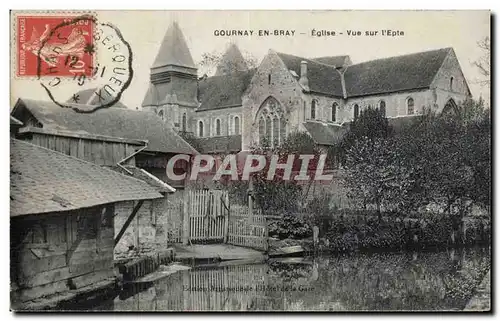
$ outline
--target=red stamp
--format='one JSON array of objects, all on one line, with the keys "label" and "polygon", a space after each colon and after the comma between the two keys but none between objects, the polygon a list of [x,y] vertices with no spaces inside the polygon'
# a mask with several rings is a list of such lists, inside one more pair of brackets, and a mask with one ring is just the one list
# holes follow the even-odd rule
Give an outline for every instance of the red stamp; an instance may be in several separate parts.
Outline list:
[{"label": "red stamp", "polygon": [[91,76],[94,60],[93,27],[93,19],[80,19],[75,16],[60,17],[56,16],[17,16],[17,51],[17,76],[35,76],[44,75],[72,77],[82,75]]}]

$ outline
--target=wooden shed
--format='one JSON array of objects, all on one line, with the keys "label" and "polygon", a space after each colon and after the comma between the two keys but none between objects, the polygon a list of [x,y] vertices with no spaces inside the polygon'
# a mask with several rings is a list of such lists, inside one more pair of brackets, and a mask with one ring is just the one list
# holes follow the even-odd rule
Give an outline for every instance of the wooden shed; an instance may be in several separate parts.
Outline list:
[{"label": "wooden shed", "polygon": [[111,286],[115,283],[113,268],[113,250],[116,242],[115,238],[114,223],[115,207],[123,202],[136,201],[140,204],[146,200],[158,199],[164,197],[154,188],[145,182],[89,162],[19,140],[11,139],[10,150],[10,178],[11,182],[10,209],[11,303],[13,309],[43,308],[63,299],[67,299],[87,291],[100,291]]}]

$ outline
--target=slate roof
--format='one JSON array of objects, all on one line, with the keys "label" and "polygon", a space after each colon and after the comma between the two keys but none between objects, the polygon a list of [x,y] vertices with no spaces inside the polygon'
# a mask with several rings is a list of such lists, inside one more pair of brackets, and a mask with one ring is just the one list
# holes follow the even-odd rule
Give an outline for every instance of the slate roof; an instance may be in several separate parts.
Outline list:
[{"label": "slate roof", "polygon": [[128,177],[114,171],[86,161],[19,140],[11,139],[10,146],[10,217],[51,212],[67,211],[121,201],[153,199],[163,197],[156,190],[145,182],[134,178]]},{"label": "slate roof", "polygon": [[196,138],[202,150],[199,151],[202,153],[210,153],[233,152],[237,152],[241,151],[241,142],[242,138],[241,135],[232,135],[228,136],[207,137],[203,138]]},{"label": "slate roof", "polygon": [[[100,99],[97,95],[92,95],[96,92],[97,88],[91,88],[93,89],[88,89],[80,91],[76,94],[77,98],[77,103],[97,106],[98,105],[103,105],[109,102],[115,98],[108,94],[105,90],[101,90],[99,93],[101,97]],[[128,108],[124,104],[118,101],[112,106],[118,108]],[[75,103],[74,98],[70,97],[65,103]]]},{"label": "slate roof", "polygon": [[293,70],[300,77],[301,61],[307,61],[307,79],[308,77],[310,91],[313,92],[341,97],[343,97],[343,93],[340,73],[332,66],[321,63],[305,58],[282,53],[277,53],[277,54],[289,70]]},{"label": "slate roof", "polygon": [[168,65],[184,66],[185,67],[196,68],[182,32],[177,22],[174,22],[168,29],[161,44],[160,48],[152,66],[152,68],[160,67]]},{"label": "slate roof", "polygon": [[[77,132],[81,133],[148,141],[148,146],[145,151],[169,153],[197,154],[196,150],[184,140],[166,123],[153,112],[132,110],[127,108],[116,108],[112,107],[100,109],[92,113],[78,113],[68,108],[62,108],[49,101],[41,101],[26,99],[19,99],[11,114],[15,116],[23,114],[23,108],[25,108],[42,124],[43,128],[58,130],[64,130]],[[86,106],[80,105],[79,108],[85,108]]]},{"label": "slate roof", "polygon": [[332,66],[340,67],[345,65],[349,60],[349,56],[347,55],[343,55],[339,56],[326,56],[322,57],[312,58],[312,60],[325,64]]},{"label": "slate roof", "polygon": [[425,88],[429,87],[449,52],[454,49],[448,48],[441,49],[399,56],[374,60],[349,66],[345,73],[345,80],[347,95],[349,97],[353,97],[370,95]]},{"label": "slate roof", "polygon": [[[168,184],[145,170],[134,166],[127,165],[123,166],[126,170],[116,165],[110,168],[126,176],[134,177],[138,179],[147,183],[156,190],[161,193],[172,193],[176,191],[176,189],[172,187]],[[131,174],[127,172],[128,170]]]},{"label": "slate roof", "polygon": [[349,124],[339,125],[329,123],[314,121],[307,121],[303,123],[304,126],[315,142],[316,144],[323,145],[334,145],[340,142],[343,137],[347,132],[349,128]]},{"label": "slate roof", "polygon": [[238,106],[242,106],[242,97],[250,82],[255,72],[255,68],[247,71],[233,73],[228,75],[214,76],[199,80],[199,99],[201,104],[197,111],[202,111],[228,107]]}]

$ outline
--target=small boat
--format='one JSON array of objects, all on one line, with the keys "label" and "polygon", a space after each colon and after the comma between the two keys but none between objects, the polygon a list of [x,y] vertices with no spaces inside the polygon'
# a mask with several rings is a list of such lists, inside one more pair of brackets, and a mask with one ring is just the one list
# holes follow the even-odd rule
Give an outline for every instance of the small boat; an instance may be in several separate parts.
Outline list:
[{"label": "small boat", "polygon": [[296,246],[289,246],[271,250],[269,253],[269,257],[274,257],[291,256],[302,255],[305,251],[302,246],[298,245]]}]

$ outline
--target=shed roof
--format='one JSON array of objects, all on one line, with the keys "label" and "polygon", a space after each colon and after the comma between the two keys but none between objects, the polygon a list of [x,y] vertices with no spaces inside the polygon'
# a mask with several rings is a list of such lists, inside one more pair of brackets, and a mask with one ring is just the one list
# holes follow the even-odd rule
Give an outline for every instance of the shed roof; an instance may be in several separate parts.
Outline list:
[{"label": "shed roof", "polygon": [[[103,108],[91,113],[79,113],[69,108],[63,108],[50,101],[42,101],[26,99],[19,99],[16,104],[12,112],[12,116],[22,115],[23,109],[27,109],[38,121],[45,128],[59,130],[64,130],[90,134],[131,139],[140,140],[145,140],[149,143],[145,151],[169,153],[197,154],[196,150],[184,140],[166,123],[162,119],[152,112],[148,111],[138,111],[125,108],[115,108],[113,107]],[[78,108],[85,108],[84,104]]]},{"label": "shed roof", "polygon": [[10,216],[15,217],[24,215],[66,211],[122,201],[153,199],[163,197],[156,190],[144,181],[123,175],[114,171],[86,161],[16,139],[10,139]]},{"label": "shed roof", "polygon": [[125,175],[128,176],[134,177],[143,181],[147,183],[154,188],[159,192],[164,193],[172,193],[177,190],[165,182],[161,180],[152,174],[143,169],[139,168],[135,166],[126,165],[122,168],[117,166],[113,166],[112,169]]}]

